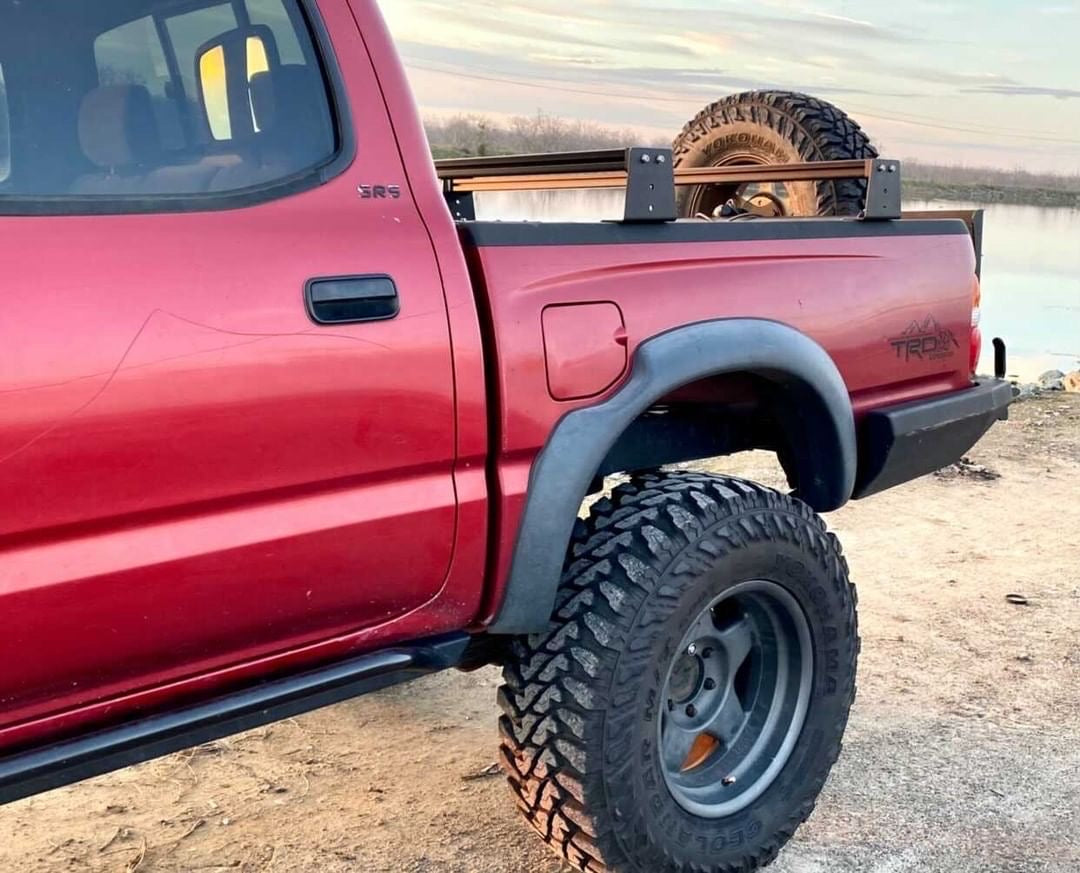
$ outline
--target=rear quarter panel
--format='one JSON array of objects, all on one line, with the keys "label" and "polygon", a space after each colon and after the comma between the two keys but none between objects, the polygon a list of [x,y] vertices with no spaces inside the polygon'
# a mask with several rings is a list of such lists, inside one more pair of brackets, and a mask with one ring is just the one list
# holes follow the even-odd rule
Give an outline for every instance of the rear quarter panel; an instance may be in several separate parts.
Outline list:
[{"label": "rear quarter panel", "polygon": [[[496,534],[496,580],[506,578],[532,462],[558,419],[572,409],[601,400],[620,386],[622,379],[600,397],[560,402],[550,395],[545,366],[541,315],[546,306],[582,302],[613,302],[623,313],[629,356],[645,340],[667,330],[699,321],[735,317],[756,317],[784,322],[813,338],[831,355],[847,384],[857,419],[870,409],[960,389],[971,384],[968,364],[975,257],[970,238],[956,222],[934,222],[927,234],[794,239],[604,244],[543,244],[484,244],[484,234],[463,230],[474,279],[490,312],[489,330],[494,352],[494,378],[499,400],[496,476],[500,510]],[[936,354],[910,354],[906,340],[927,330],[942,338]],[[560,235],[550,226],[535,225],[538,240],[551,241]],[[490,605],[498,603],[501,591],[497,589]]]}]

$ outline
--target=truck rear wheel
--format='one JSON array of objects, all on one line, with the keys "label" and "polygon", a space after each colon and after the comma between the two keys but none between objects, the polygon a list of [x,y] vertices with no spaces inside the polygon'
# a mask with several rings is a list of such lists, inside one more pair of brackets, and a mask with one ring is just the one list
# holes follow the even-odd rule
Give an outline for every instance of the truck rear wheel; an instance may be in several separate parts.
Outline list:
[{"label": "truck rear wheel", "polygon": [[500,693],[501,760],[520,808],[530,825],[577,870],[605,873],[754,870],[770,862],[810,812],[839,751],[854,691],[858,642],[854,594],[838,542],[808,507],[792,498],[741,480],[686,473],[641,475],[594,506],[588,520],[578,524],[549,631],[514,641]]},{"label": "truck rear wheel", "polygon": [[[686,126],[673,143],[676,166],[690,168],[876,158],[877,152],[857,123],[834,105],[799,93],[779,91],[752,91],[728,97],[708,106]],[[679,206],[681,216],[711,215],[733,197],[771,208],[775,214],[794,216],[857,215],[864,206],[866,184],[864,180],[826,180],[757,185],[700,186],[679,188]]]}]

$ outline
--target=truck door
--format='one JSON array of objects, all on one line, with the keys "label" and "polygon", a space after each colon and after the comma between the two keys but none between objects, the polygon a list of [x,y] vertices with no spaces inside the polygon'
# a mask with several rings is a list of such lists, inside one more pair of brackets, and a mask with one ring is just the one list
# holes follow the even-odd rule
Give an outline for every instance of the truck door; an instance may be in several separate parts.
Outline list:
[{"label": "truck door", "polygon": [[76,4],[0,0],[0,256],[4,303],[0,324],[0,642],[0,728],[385,624],[434,598],[447,574],[455,525],[453,388],[446,306],[431,244],[409,192],[384,104],[347,3],[298,0],[206,0]]}]

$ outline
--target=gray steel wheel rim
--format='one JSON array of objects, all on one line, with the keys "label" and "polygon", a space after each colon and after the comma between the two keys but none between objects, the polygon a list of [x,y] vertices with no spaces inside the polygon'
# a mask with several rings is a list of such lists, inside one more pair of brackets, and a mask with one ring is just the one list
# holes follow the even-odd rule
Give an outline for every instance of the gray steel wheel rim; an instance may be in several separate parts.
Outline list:
[{"label": "gray steel wheel rim", "polygon": [[[702,818],[722,818],[736,814],[755,802],[771,785],[788,762],[804,726],[810,700],[813,677],[812,638],[805,612],[788,590],[769,580],[753,580],[737,584],[712,600],[691,623],[667,671],[657,724],[659,761],[669,792],[685,811]],[[702,762],[687,770],[683,768],[696,748],[702,733],[715,739],[716,745]]]}]

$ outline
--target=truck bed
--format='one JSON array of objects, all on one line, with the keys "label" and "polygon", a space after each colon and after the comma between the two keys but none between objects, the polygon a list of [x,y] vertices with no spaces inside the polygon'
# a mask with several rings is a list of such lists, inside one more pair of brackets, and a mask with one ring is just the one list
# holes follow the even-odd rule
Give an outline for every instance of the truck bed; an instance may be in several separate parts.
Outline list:
[{"label": "truck bed", "polygon": [[[473,279],[487,314],[486,341],[498,405],[496,465],[501,513],[498,526],[499,579],[505,575],[533,462],[556,423],[571,410],[598,403],[625,382],[640,342],[679,325],[731,318],[764,318],[791,326],[827,349],[843,377],[857,422],[870,410],[970,388],[969,348],[976,259],[968,224],[957,218],[870,222],[847,218],[743,219],[642,224],[604,223],[462,222],[458,225]],[[692,388],[694,403],[729,403],[747,386],[721,379]]]}]

